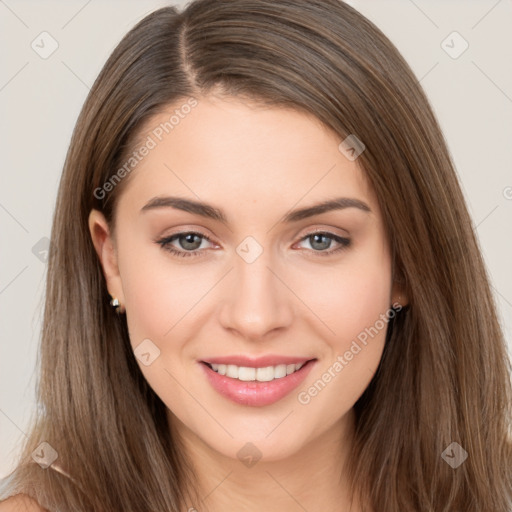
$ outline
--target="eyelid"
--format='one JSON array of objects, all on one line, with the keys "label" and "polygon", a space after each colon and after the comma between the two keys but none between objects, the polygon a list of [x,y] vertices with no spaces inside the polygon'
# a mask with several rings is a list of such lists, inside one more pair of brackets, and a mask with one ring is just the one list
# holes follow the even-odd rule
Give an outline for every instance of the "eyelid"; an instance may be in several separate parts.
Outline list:
[{"label": "eyelid", "polygon": [[[344,238],[349,238],[350,234],[348,230],[333,226],[328,226],[324,225],[324,227],[314,228],[304,228],[298,231],[292,238],[301,240],[310,235],[317,233],[323,233]],[[212,235],[205,233],[205,229],[202,227],[194,227],[194,225],[186,226],[180,226],[179,229],[163,236],[160,236],[156,239],[166,239],[177,235],[192,234],[196,234],[212,242],[216,238]],[[345,232],[341,235],[339,231]]]},{"label": "eyelid", "polygon": [[[311,235],[317,233],[325,233],[330,235],[337,236],[343,238],[349,238],[350,236],[348,230],[333,226],[325,226],[317,228],[307,228],[304,230],[300,230],[296,236],[302,239],[306,236]],[[342,234],[338,232],[345,232]]]},{"label": "eyelid", "polygon": [[209,236],[198,230],[179,230],[179,231],[160,237],[155,240],[154,239],[155,243],[160,244],[163,249],[175,254],[182,254],[194,256],[204,252],[205,249],[189,251],[174,249],[170,244],[181,236],[190,235],[196,235],[203,239],[211,243],[215,244],[214,240]]}]

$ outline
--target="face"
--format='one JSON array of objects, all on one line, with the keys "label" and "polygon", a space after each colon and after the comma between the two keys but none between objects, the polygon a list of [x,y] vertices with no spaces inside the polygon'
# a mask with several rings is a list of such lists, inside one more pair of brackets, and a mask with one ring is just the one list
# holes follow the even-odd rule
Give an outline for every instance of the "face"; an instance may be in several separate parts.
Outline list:
[{"label": "face", "polygon": [[[141,140],[155,143],[134,169],[118,201],[115,240],[99,212],[91,211],[90,230],[103,266],[109,292],[125,306],[131,343],[145,378],[170,411],[171,420],[219,454],[234,458],[246,442],[252,442],[269,461],[296,453],[346,418],[374,375],[382,354],[391,304],[400,297],[391,280],[391,257],[376,196],[358,165],[337,149],[342,139],[323,127],[315,118],[296,111],[204,96],[167,133],[160,128],[180,105],[174,105],[146,125]],[[336,200],[339,207],[312,212],[312,206]]]}]

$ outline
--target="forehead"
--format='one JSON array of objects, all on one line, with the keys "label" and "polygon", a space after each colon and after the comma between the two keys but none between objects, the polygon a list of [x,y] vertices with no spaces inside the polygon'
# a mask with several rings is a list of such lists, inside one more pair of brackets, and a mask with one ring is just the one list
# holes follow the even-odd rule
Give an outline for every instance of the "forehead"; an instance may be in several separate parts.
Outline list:
[{"label": "forehead", "polygon": [[[192,108],[186,98],[168,107],[147,121],[140,131],[133,151],[139,151],[138,160],[123,195],[130,196],[130,203],[142,207],[142,202],[158,195],[169,194],[200,198],[221,204],[227,201],[232,205],[242,206],[263,201],[273,205],[292,205],[300,201],[305,203],[341,195],[359,198],[376,206],[376,199],[363,171],[356,161],[348,160],[339,148],[342,138],[332,132],[313,116],[296,110],[247,102],[231,98],[199,97]],[[143,147],[148,148],[141,157]]]}]

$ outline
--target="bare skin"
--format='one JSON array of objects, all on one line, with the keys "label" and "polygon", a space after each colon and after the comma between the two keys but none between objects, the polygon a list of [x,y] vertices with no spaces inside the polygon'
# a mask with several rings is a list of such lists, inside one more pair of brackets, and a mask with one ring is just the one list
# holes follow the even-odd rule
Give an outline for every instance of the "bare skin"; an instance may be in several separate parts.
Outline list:
[{"label": "bare skin", "polygon": [[20,494],[11,497],[1,502],[0,503],[0,512],[48,512],[44,509],[34,500],[25,494]]},{"label": "bare skin", "polygon": [[[139,364],[146,379],[167,406],[171,423],[183,438],[198,475],[202,502],[188,504],[198,511],[219,512],[235,508],[247,511],[361,511],[359,503],[350,503],[343,466],[353,435],[353,406],[371,381],[382,355],[387,328],[381,328],[357,351],[353,343],[364,330],[376,324],[394,303],[406,304],[404,293],[393,284],[390,252],[377,199],[357,162],[348,160],[338,149],[341,139],[322,126],[315,118],[293,110],[253,105],[235,99],[211,96],[198,98],[198,105],[152,148],[137,166],[119,199],[115,234],[111,233],[101,212],[91,211],[89,223],[92,239],[101,260],[109,292],[124,305],[133,349],[147,339],[161,352],[150,365]],[[221,395],[209,384],[200,360],[233,354],[258,355],[275,354],[317,359],[302,385],[275,403],[259,407],[238,404]],[[153,197],[174,196],[210,203],[225,213],[228,223],[166,206],[141,210]],[[366,204],[369,211],[354,207],[332,210],[291,222],[282,219],[290,211],[340,197],[356,199]],[[250,236],[264,251],[250,264],[236,250]],[[180,252],[193,252],[200,255],[183,257],[171,253],[157,241],[174,234],[192,232],[202,235],[194,239],[176,238],[166,245]],[[144,126],[146,135],[170,117],[175,105]],[[259,460],[249,468],[237,454],[245,445]],[[326,384],[318,392],[308,391],[320,380]],[[332,236],[350,240],[348,247]],[[315,239],[314,232],[325,233]]]}]

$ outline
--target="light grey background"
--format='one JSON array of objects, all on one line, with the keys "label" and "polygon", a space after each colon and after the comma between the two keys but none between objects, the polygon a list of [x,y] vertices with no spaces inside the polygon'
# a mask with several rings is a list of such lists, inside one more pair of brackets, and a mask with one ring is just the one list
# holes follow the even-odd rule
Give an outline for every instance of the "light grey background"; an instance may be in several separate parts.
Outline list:
[{"label": "light grey background", "polygon": [[[35,365],[40,331],[45,272],[44,237],[49,238],[56,191],[73,126],[88,91],[108,56],[125,33],[148,13],[169,3],[155,0],[138,1],[102,0],[43,1],[0,0],[0,41],[3,51],[0,79],[1,154],[0,221],[1,233],[0,264],[0,477],[4,476],[11,468],[31,410],[34,406]],[[430,99],[443,130],[456,165],[490,275],[507,339],[512,350],[512,130],[512,1],[352,0],[351,4],[375,23],[396,45],[412,67]],[[56,51],[44,60],[31,46],[32,41],[40,53],[51,49],[51,39],[40,35],[45,30],[58,44]],[[455,31],[470,45],[458,58],[451,58],[462,49],[464,42]]]}]

